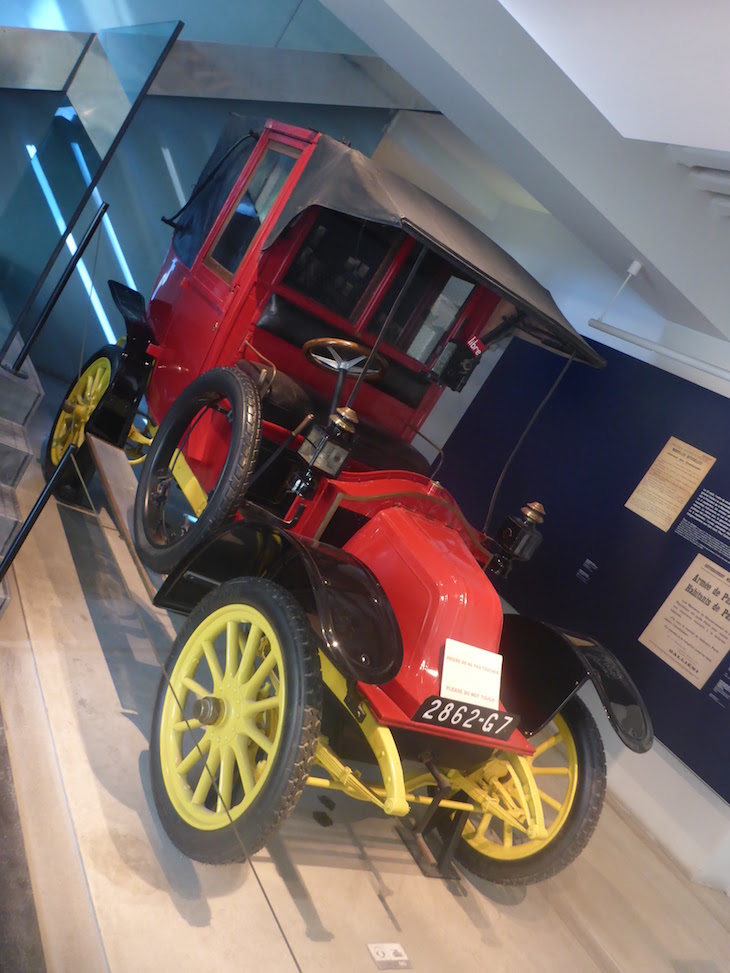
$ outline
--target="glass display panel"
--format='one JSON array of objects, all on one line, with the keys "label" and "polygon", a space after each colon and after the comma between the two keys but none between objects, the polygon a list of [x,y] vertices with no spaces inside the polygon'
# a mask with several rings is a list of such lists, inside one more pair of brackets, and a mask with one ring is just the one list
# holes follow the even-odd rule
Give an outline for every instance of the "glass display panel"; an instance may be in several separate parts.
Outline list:
[{"label": "glass display panel", "polygon": [[[26,319],[52,266],[57,277],[64,263],[62,239],[68,228],[73,227],[111,155],[118,136],[128,126],[141,94],[147,89],[160,65],[162,57],[183,25],[176,21],[102,30],[94,36],[76,70],[65,95],[59,95],[57,107],[43,139],[34,144],[11,147],[14,154],[27,160],[17,183],[0,215],[0,291],[12,319]],[[76,248],[72,237],[66,241],[67,258]],[[83,278],[81,266],[76,276]]]},{"label": "glass display panel", "polygon": [[[402,299],[384,337],[386,342],[424,364],[432,358],[442,341],[451,331],[464,306],[471,296],[476,286],[473,282],[453,273],[453,269],[444,260],[430,252],[425,257]],[[390,287],[368,326],[368,332],[378,334],[409,275],[420,250],[414,247]]]},{"label": "glass display panel", "polygon": [[260,227],[268,214],[300,154],[298,150],[269,145],[250,179],[226,225],[218,237],[209,255],[213,270],[228,279],[234,275]]},{"label": "glass display panel", "polygon": [[387,257],[400,246],[404,234],[387,227],[355,219],[333,211],[323,210],[318,215],[293,262],[285,275],[283,283],[331,311],[351,320],[357,317],[361,300],[370,286],[388,266]]}]

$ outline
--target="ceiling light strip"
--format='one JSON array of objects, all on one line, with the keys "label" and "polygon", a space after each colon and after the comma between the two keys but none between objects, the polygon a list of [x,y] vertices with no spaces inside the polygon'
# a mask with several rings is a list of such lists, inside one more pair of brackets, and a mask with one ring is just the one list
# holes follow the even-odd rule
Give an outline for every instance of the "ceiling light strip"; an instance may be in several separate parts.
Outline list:
[{"label": "ceiling light strip", "polygon": [[[54,221],[60,233],[65,233],[66,225],[59,206],[45,173],[37,156],[37,151],[35,145],[26,145],[32,168],[50,209]],[[93,306],[104,334],[109,343],[116,343],[116,337],[83,260],[79,260],[76,269]],[[75,254],[77,246],[73,236],[70,232],[66,239],[66,246],[71,254]]]},{"label": "ceiling light strip", "polygon": [[611,335],[621,340],[640,347],[646,350],[681,363],[724,380],[730,382],[730,371],[664,346],[652,341],[610,325],[603,321],[595,319],[589,319],[588,323],[590,327]]}]

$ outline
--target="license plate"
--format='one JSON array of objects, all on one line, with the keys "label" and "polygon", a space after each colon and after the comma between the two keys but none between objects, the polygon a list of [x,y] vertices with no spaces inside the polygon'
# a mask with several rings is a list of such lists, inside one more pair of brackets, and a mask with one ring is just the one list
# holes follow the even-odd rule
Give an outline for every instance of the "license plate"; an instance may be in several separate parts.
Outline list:
[{"label": "license plate", "polygon": [[477,705],[464,703],[439,696],[430,696],[421,705],[412,719],[421,723],[444,727],[507,741],[520,722],[517,715]]}]

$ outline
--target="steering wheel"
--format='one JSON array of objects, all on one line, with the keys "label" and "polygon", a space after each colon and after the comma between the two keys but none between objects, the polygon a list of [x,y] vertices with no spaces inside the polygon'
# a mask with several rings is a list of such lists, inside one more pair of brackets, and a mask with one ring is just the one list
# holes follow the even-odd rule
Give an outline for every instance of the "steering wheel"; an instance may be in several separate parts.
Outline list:
[{"label": "steering wheel", "polygon": [[[340,338],[323,337],[307,341],[302,349],[308,360],[322,369],[338,373],[338,378],[348,376],[358,376],[362,373],[364,365],[372,350],[366,345]],[[371,381],[381,377],[387,368],[387,361],[377,352],[363,376],[364,380]]]}]

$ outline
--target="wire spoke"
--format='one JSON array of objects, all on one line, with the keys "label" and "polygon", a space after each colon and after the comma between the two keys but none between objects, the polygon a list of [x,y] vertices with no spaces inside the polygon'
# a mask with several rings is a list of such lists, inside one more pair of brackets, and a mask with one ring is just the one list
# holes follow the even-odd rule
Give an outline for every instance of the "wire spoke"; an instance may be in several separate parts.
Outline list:
[{"label": "wire spoke", "polygon": [[197,719],[193,718],[188,720],[182,720],[174,724],[172,728],[175,732],[181,733],[187,730],[195,730],[200,728],[202,723]]},{"label": "wire spoke", "polygon": [[241,653],[241,659],[237,674],[237,678],[239,683],[243,684],[250,678],[253,668],[254,661],[259,647],[262,635],[262,631],[260,627],[251,623],[245,645]]},{"label": "wire spoke", "polygon": [[203,641],[203,650],[211,672],[213,679],[215,685],[223,680],[223,674],[221,670],[214,645],[210,640]]},{"label": "wire spoke", "polygon": [[232,676],[236,673],[238,661],[239,629],[239,623],[236,621],[228,621],[226,627],[226,648],[225,671],[226,676]]},{"label": "wire spoke", "polygon": [[533,776],[568,776],[570,772],[568,767],[553,767],[535,768],[533,765],[532,770]]},{"label": "wire spoke", "polygon": [[546,804],[555,810],[560,811],[562,807],[562,804],[551,796],[542,791],[543,790],[538,789],[538,793],[543,803]]},{"label": "wire spoke", "polygon": [[537,747],[533,756],[533,761],[542,754],[559,743],[561,738],[560,733],[555,733],[553,736],[547,739]]},{"label": "wire spoke", "polygon": [[205,803],[212,786],[220,764],[221,754],[220,747],[210,750],[196,787],[191,799],[193,804],[201,805]]},{"label": "wire spoke", "polygon": [[207,689],[191,677],[185,676],[182,680],[182,684],[190,691],[200,698],[205,697],[210,695],[210,690]]},{"label": "wire spoke", "polygon": [[242,746],[240,739],[234,742],[233,748],[242,783],[244,794],[247,795],[252,791],[255,786],[255,781],[249,751],[247,746]]},{"label": "wire spoke", "polygon": [[274,709],[279,708],[280,704],[279,698],[276,694],[250,704],[249,703],[248,712],[257,714]]},{"label": "wire spoke", "polygon": [[245,684],[246,691],[252,693],[258,691],[274,668],[277,662],[275,654],[271,651],[262,662]]},{"label": "wire spoke", "polygon": [[245,734],[250,738],[252,742],[266,753],[269,754],[273,747],[273,741],[268,737],[252,722],[246,728]]},{"label": "wire spoke", "polygon": [[218,786],[217,812],[230,811],[233,786],[233,777],[236,761],[234,752],[230,746],[222,748],[219,779]]},{"label": "wire spoke", "polygon": [[177,766],[176,771],[181,776],[185,776],[195,765],[200,760],[204,758],[210,748],[210,739],[203,737],[197,744]]}]

